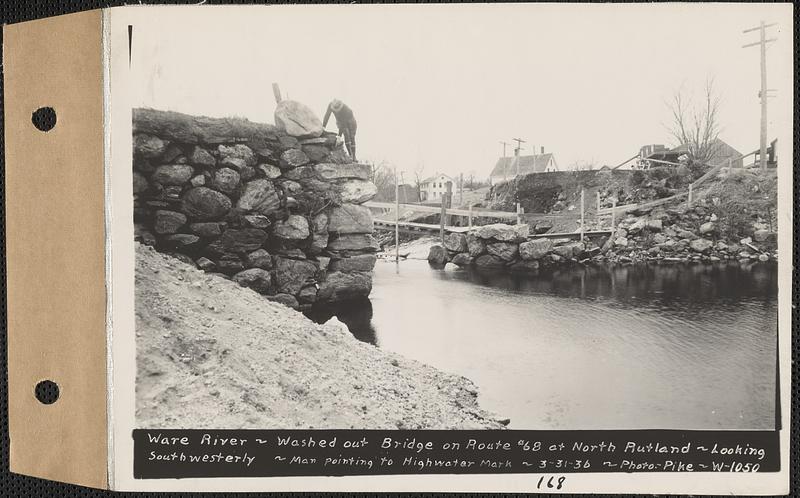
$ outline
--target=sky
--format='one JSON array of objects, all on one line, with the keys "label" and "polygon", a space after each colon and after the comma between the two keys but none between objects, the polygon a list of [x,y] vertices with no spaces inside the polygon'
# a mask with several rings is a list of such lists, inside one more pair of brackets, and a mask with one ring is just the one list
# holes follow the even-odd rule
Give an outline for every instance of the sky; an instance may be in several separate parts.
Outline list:
[{"label": "sky", "polygon": [[[352,108],[358,121],[357,146],[359,159],[395,165],[408,182],[419,169],[425,177],[440,172],[486,179],[504,148],[499,141],[525,140],[521,154],[530,154],[533,147],[554,153],[561,170],[576,164],[615,165],[636,153],[643,144],[675,145],[668,132],[670,113],[666,103],[677,89],[699,98],[708,78],[712,78],[721,98],[721,138],[742,152],[758,148],[760,109],[757,93],[760,87],[759,49],[741,47],[758,39],[758,33],[741,33],[762,21],[779,23],[767,32],[778,40],[767,51],[769,88],[778,90],[769,103],[772,129],[790,121],[792,82],[792,5],[734,4],[470,4],[462,5],[348,6],[156,7],[134,25],[131,71],[136,105],[216,117],[238,116],[272,124],[275,105],[271,85],[277,81],[285,98],[303,102],[322,116],[330,99],[339,98]],[[337,130],[333,119],[327,129]]]}]

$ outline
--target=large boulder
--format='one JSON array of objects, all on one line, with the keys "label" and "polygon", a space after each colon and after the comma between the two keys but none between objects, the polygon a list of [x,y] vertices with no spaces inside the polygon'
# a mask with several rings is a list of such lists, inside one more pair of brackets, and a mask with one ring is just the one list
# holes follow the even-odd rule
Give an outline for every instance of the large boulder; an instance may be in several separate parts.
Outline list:
[{"label": "large boulder", "polygon": [[249,268],[233,275],[232,280],[236,282],[241,286],[250,288],[262,294],[266,294],[270,293],[272,279],[270,273],[264,269],[256,268]]},{"label": "large boulder", "polygon": [[280,208],[280,196],[271,181],[264,179],[257,179],[247,183],[237,203],[237,209],[247,212],[255,212],[264,215],[272,214]]},{"label": "large boulder", "polygon": [[709,221],[700,225],[699,229],[699,233],[703,235],[712,234],[716,231],[716,225],[712,222]]},{"label": "large boulder", "polygon": [[500,258],[505,261],[513,261],[518,254],[518,246],[516,243],[506,242],[497,242],[495,243],[487,244],[486,249],[489,254]]},{"label": "large boulder", "polygon": [[468,252],[467,238],[465,234],[461,233],[449,233],[444,236],[444,245],[447,250],[452,252],[459,253]]},{"label": "large boulder", "polygon": [[563,258],[567,259],[571,258],[576,257],[581,254],[584,250],[584,246],[581,242],[571,243],[557,246],[552,249],[552,252],[558,255]]},{"label": "large boulder", "polygon": [[310,160],[308,156],[301,150],[297,149],[288,149],[281,154],[280,163],[282,168],[293,169],[308,164]]},{"label": "large boulder", "polygon": [[370,293],[372,288],[372,279],[370,274],[365,272],[343,272],[335,271],[327,274],[326,278],[320,285],[317,295],[317,300],[325,302],[333,302],[350,300],[367,297]]},{"label": "large boulder", "polygon": [[226,230],[219,239],[209,244],[208,249],[214,253],[231,253],[238,254],[251,252],[261,248],[267,237],[267,233],[261,229],[249,228],[231,229]]},{"label": "large boulder", "polygon": [[185,164],[175,164],[171,165],[162,165],[157,168],[151,177],[151,180],[162,185],[173,185],[177,186],[182,185],[190,180],[193,175],[194,171],[193,167]]},{"label": "large boulder", "polygon": [[268,179],[275,179],[281,176],[282,173],[279,167],[269,164],[260,164],[257,169],[262,172],[264,176]]},{"label": "large boulder", "polygon": [[373,254],[363,254],[335,260],[331,261],[329,266],[332,271],[348,272],[353,271],[367,272],[372,271],[378,258]]},{"label": "large boulder", "polygon": [[367,208],[362,206],[351,204],[344,204],[338,207],[335,207],[331,210],[327,220],[327,231],[333,233],[344,234],[373,233],[373,219],[371,211]]},{"label": "large boulder", "polygon": [[469,255],[474,258],[479,256],[485,253],[486,247],[486,243],[474,233],[469,233],[466,237]]},{"label": "large boulder", "polygon": [[169,142],[164,141],[158,137],[146,134],[136,134],[134,138],[133,149],[135,155],[142,158],[151,159],[157,158],[165,152]]},{"label": "large boulder", "polygon": [[429,252],[427,259],[429,263],[436,265],[444,265],[448,260],[448,255],[446,249],[442,246],[438,245],[434,245],[430,247]]},{"label": "large boulder", "polygon": [[225,229],[227,224],[224,222],[200,222],[190,224],[190,230],[195,234],[201,237],[211,238],[220,236]]},{"label": "large boulder", "polygon": [[468,253],[459,253],[454,256],[451,261],[454,264],[458,266],[468,266],[472,264],[474,258]]},{"label": "large boulder", "polygon": [[300,290],[297,296],[299,302],[307,304],[313,304],[316,300],[318,290],[316,285],[309,285]]},{"label": "large boulder", "polygon": [[278,292],[292,295],[296,295],[302,288],[309,284],[314,283],[317,272],[317,268],[315,264],[305,260],[299,260],[280,257],[275,258],[273,273],[274,279]]},{"label": "large boulder", "polygon": [[221,166],[226,166],[239,170],[244,166],[254,167],[257,162],[256,156],[252,149],[246,145],[242,144],[236,144],[231,146],[223,145],[218,145],[218,153]]},{"label": "large boulder", "polygon": [[139,194],[145,192],[149,187],[148,181],[143,175],[139,173],[134,171],[133,174],[133,194]]},{"label": "large boulder", "polygon": [[713,242],[707,239],[701,238],[691,240],[690,244],[690,248],[694,251],[700,253],[705,253],[709,251],[713,246]]},{"label": "large boulder", "polygon": [[317,137],[321,136],[324,130],[321,122],[315,113],[307,106],[299,102],[290,100],[282,100],[276,107],[274,114],[275,125],[292,137]]},{"label": "large boulder", "polygon": [[521,242],[526,240],[529,234],[529,228],[528,224],[511,225],[500,223],[480,226],[476,231],[476,235],[482,239],[493,239],[504,242]]},{"label": "large boulder", "polygon": [[350,251],[373,252],[377,252],[380,248],[377,242],[371,234],[343,234],[329,241],[327,248],[332,251]]},{"label": "large boulder", "polygon": [[211,183],[211,187],[224,193],[230,195],[237,191],[240,183],[240,174],[235,170],[228,168],[221,168],[214,173],[214,177]]},{"label": "large boulder", "polygon": [[637,219],[631,224],[627,228],[628,234],[636,234],[642,231],[647,225],[647,221],[642,218]]},{"label": "large boulder", "polygon": [[310,233],[308,221],[305,217],[298,215],[291,215],[285,220],[279,221],[274,225],[273,234],[277,237],[286,240],[304,240],[309,237]]},{"label": "large boulder", "polygon": [[327,163],[320,163],[313,167],[315,173],[320,179],[328,181],[335,181],[349,179],[369,180],[371,173],[371,167],[365,164],[351,163],[347,164]]},{"label": "large boulder", "polygon": [[361,204],[370,200],[377,194],[377,188],[372,182],[358,179],[353,179],[342,182],[339,186],[339,193],[341,200],[341,202],[346,203]]},{"label": "large boulder", "polygon": [[317,144],[302,145],[302,150],[308,157],[311,161],[316,163],[321,162],[327,159],[330,154],[330,151],[325,145]]},{"label": "large boulder", "polygon": [[519,254],[523,260],[536,260],[540,259],[553,250],[553,243],[550,239],[540,238],[519,244]]},{"label": "large boulder", "polygon": [[190,234],[177,233],[179,234],[166,235],[162,240],[162,247],[168,249],[185,249],[193,246],[200,240],[198,236]]},{"label": "large boulder", "polygon": [[190,163],[200,166],[209,167],[213,167],[216,163],[216,159],[210,152],[203,148],[199,146],[195,146],[190,154],[188,159]]},{"label": "large boulder", "polygon": [[175,233],[187,222],[187,218],[184,214],[172,211],[163,210],[159,210],[155,212],[154,231],[158,234],[171,234]]},{"label": "large boulder", "polygon": [[247,254],[244,259],[248,268],[259,268],[267,270],[272,269],[272,259],[270,254],[264,249],[258,249]]},{"label": "large boulder", "polygon": [[503,259],[494,255],[488,254],[480,256],[474,260],[474,265],[479,268],[484,269],[494,269],[503,268],[506,263]]},{"label": "large boulder", "polygon": [[217,270],[227,275],[233,275],[245,269],[245,267],[240,258],[240,257],[234,254],[224,254],[217,260],[216,264]]},{"label": "large boulder", "polygon": [[228,197],[221,193],[206,187],[196,187],[188,191],[182,198],[182,211],[192,218],[202,221],[208,221],[220,219],[228,213],[233,205]]}]

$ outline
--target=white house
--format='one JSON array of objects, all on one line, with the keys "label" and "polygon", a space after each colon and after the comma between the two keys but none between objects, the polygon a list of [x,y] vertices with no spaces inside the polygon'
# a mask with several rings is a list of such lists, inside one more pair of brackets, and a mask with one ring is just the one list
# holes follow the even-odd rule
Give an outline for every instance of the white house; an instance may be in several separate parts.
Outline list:
[{"label": "white house", "polygon": [[422,181],[420,185],[420,202],[440,202],[443,194],[447,192],[447,182],[452,182],[451,191],[455,191],[455,183],[452,178],[444,174],[437,174]]}]

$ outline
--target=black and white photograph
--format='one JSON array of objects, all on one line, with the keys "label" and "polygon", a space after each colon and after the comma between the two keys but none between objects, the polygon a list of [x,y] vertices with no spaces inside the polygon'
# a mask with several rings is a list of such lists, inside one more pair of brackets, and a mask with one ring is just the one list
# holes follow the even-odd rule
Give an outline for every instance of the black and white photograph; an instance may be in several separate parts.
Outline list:
[{"label": "black and white photograph", "polygon": [[48,483],[107,492],[504,493],[766,496],[791,495],[794,442],[793,330],[795,101],[794,6],[790,3],[477,3],[220,5],[211,0],[189,5],[123,5],[42,17],[18,15],[3,28],[6,322],[7,466],[18,492]]},{"label": "black and white photograph", "polygon": [[128,24],[115,40],[125,55],[112,61],[128,75],[128,114],[114,118],[129,121],[135,255],[135,429],[639,430],[643,429],[773,431],[780,429],[778,267],[792,250],[777,243],[791,226],[791,204],[779,204],[780,182],[791,182],[792,23],[789,10],[754,4],[538,5],[306,7],[249,9],[193,8]]}]

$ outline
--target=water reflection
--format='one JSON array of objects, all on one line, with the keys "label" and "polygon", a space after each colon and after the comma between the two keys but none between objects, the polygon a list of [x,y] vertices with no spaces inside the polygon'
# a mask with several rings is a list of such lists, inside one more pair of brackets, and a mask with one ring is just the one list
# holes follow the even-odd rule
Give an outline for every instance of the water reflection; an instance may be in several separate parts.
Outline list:
[{"label": "water reflection", "polygon": [[511,418],[513,428],[554,429],[639,428],[770,429],[774,421],[776,336],[777,324],[777,266],[772,264],[734,264],[657,266],[571,267],[554,269],[527,276],[460,270],[432,269],[423,261],[406,261],[397,273],[395,263],[379,263],[375,270],[371,300],[311,312],[311,317],[320,322],[336,315],[357,338],[472,379],[479,386],[481,405]]},{"label": "water reflection", "polygon": [[352,334],[360,341],[378,345],[378,341],[376,331],[372,324],[373,313],[372,302],[368,299],[361,299],[335,305],[317,306],[312,309],[305,312],[306,316],[318,323],[324,323],[334,316],[348,327]]}]

